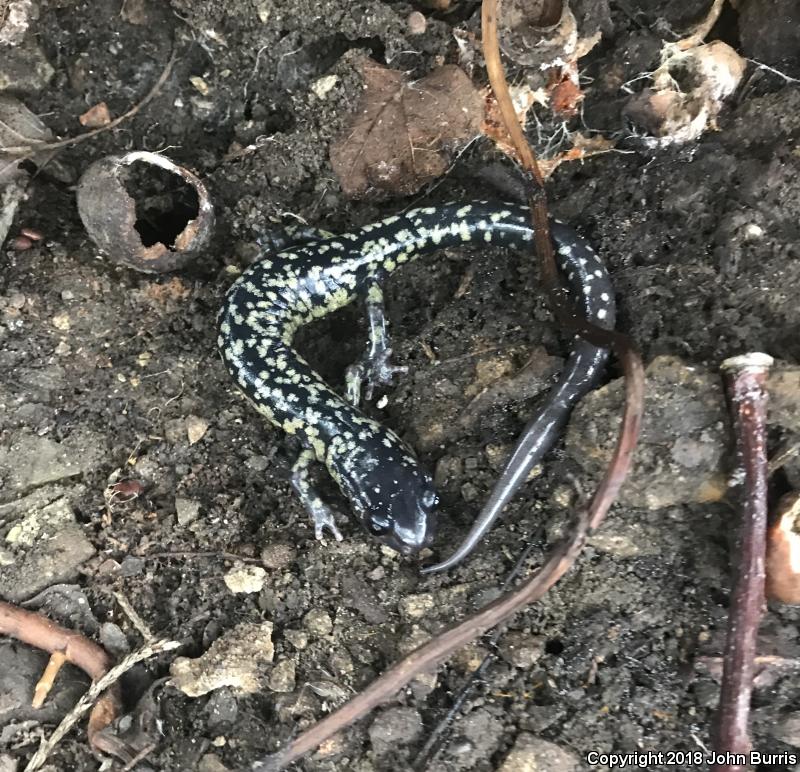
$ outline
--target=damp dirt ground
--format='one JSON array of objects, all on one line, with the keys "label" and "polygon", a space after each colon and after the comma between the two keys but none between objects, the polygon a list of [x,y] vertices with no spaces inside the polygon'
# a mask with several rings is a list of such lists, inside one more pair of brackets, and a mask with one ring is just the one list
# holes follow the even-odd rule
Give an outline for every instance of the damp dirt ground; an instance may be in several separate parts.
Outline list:
[{"label": "damp dirt ground", "polygon": [[[81,131],[76,118],[101,100],[118,116],[147,91],[176,47],[174,71],[150,105],[116,129],[64,150],[35,176],[12,229],[35,228],[44,238],[23,252],[6,246],[0,272],[0,438],[4,505],[44,489],[67,500],[80,559],[51,578],[84,594],[92,619],[61,619],[94,635],[121,630],[120,651],[140,646],[143,638],[117,599],[124,596],[154,636],[179,641],[181,656],[196,657],[240,623],[273,622],[274,664],[255,694],[223,689],[194,699],[165,681],[174,652],[139,665],[123,683],[127,710],[151,687],[152,748],[139,767],[160,770],[243,769],[360,689],[419,641],[494,597],[525,547],[530,548],[524,571],[532,570],[547,551],[550,523],[574,502],[580,462],[559,446],[469,562],[445,575],[422,578],[415,562],[382,549],[344,517],[345,542],[317,541],[287,480],[295,449],[261,420],[228,380],[215,348],[215,317],[227,285],[259,253],[257,242],[278,225],[303,220],[334,231],[357,227],[408,206],[496,194],[486,168],[504,162],[488,140],[474,142],[436,184],[407,199],[347,201],[331,169],[327,153],[360,92],[353,56],[361,53],[419,78],[441,61],[456,61],[453,27],[477,33],[477,3],[463,2],[450,13],[431,12],[423,35],[408,33],[409,4],[370,1],[41,2],[34,40],[55,72],[49,82],[21,98],[60,137]],[[590,545],[573,571],[542,601],[517,616],[495,645],[481,640],[298,766],[308,770],[407,770],[482,656],[491,650],[498,655],[466,701],[429,770],[529,770],[520,757],[553,753],[549,769],[589,769],[588,752],[698,752],[707,747],[719,686],[697,660],[721,653],[730,588],[729,557],[735,510],[721,502],[611,511],[610,523],[646,524],[646,546],[632,527],[627,548]],[[800,357],[799,179],[800,90],[779,76],[752,69],[711,130],[690,145],[653,150],[630,131],[622,116],[624,83],[657,65],[662,38],[688,21],[663,4],[584,3],[581,8],[603,29],[603,41],[580,63],[587,97],[573,127],[614,136],[618,150],[557,169],[549,188],[552,211],[586,236],[608,264],[618,296],[619,326],[635,338],[647,362],[664,354],[712,372],[726,356],[761,349],[793,365]],[[396,359],[410,370],[366,410],[404,436],[436,477],[442,502],[437,555],[455,545],[487,496],[504,454],[538,403],[530,383],[508,389],[476,415],[462,415],[485,384],[533,363],[543,388],[565,354],[567,341],[551,324],[532,257],[507,250],[449,249],[401,270],[387,285],[388,309]],[[101,257],[77,217],[74,185],[91,161],[131,149],[162,151],[206,181],[217,213],[213,239],[188,268],[162,277],[137,273]],[[302,332],[298,346],[335,386],[363,348],[363,311],[352,306]],[[797,679],[778,675],[754,700],[754,745],[765,753],[795,752],[800,743]],[[0,714],[6,753],[23,763],[71,700],[62,696],[43,723],[19,706]],[[764,626],[766,652],[794,661],[799,654],[795,611],[773,605]],[[49,762],[55,770],[97,770],[82,727],[61,742]],[[233,593],[223,579],[239,560],[267,570],[260,592]],[[42,659],[5,640],[3,658],[33,683]],[[107,487],[122,478],[143,484],[136,501],[109,500]],[[41,577],[19,572],[11,596],[22,601],[42,589]],[[734,12],[726,11],[711,35],[742,46]],[[338,76],[322,97],[311,88],[327,75]],[[81,676],[72,670],[59,688],[73,691]],[[797,77],[773,45],[771,62]],[[706,768],[653,762],[648,769]],[[345,504],[323,480],[326,493],[345,512]],[[800,768],[780,762],[762,770]]]}]

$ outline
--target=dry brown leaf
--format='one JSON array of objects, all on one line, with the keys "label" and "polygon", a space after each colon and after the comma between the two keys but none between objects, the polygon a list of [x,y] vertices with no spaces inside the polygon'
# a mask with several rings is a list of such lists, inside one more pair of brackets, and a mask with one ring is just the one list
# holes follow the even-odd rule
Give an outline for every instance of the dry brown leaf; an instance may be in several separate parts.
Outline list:
[{"label": "dry brown leaf", "polygon": [[616,146],[612,140],[599,135],[588,137],[576,131],[570,137],[573,146],[551,159],[539,159],[538,163],[544,177],[549,177],[561,163],[569,161],[584,160],[592,156],[608,152]]},{"label": "dry brown leaf", "polygon": [[[513,144],[503,123],[500,111],[491,89],[487,87],[484,91],[484,117],[481,126],[481,133],[491,139],[500,151],[511,157],[517,159]],[[523,129],[525,129],[529,110],[536,104],[544,106],[548,104],[549,98],[544,89],[533,90],[525,84],[518,86],[511,86],[509,90],[517,117]]]},{"label": "dry brown leaf", "polygon": [[[3,148],[12,145],[44,143],[52,139],[52,134],[42,121],[22,103],[13,97],[0,93],[0,184],[22,176],[27,177],[27,173],[18,167],[25,158],[3,154]],[[32,155],[31,158],[36,162],[42,160]]]},{"label": "dry brown leaf", "polygon": [[90,128],[96,128],[108,125],[111,121],[111,116],[108,108],[106,102],[100,102],[90,108],[79,117],[79,122],[84,126]]},{"label": "dry brown leaf", "polygon": [[409,195],[446,171],[453,153],[479,134],[483,111],[482,98],[466,74],[455,65],[444,65],[417,81],[409,81],[403,73],[383,67],[370,60],[365,60],[362,67],[365,89],[356,113],[349,125],[331,146],[330,155],[332,166],[346,195],[355,199],[376,191],[390,194]]},{"label": "dry brown leaf", "polygon": [[[32,144],[49,141],[52,137],[50,130],[22,103],[11,96],[0,94],[0,246],[5,241],[19,203],[24,198],[30,175],[22,164],[25,158],[3,153],[3,148],[24,142]],[[52,154],[44,152],[36,154],[32,153],[28,158],[38,164],[44,164]],[[24,241],[19,243],[24,246]]]},{"label": "dry brown leaf", "polygon": [[550,89],[550,97],[553,113],[566,118],[574,116],[578,113],[578,106],[585,97],[579,86],[570,76],[567,72],[559,72],[557,77],[552,85]]}]

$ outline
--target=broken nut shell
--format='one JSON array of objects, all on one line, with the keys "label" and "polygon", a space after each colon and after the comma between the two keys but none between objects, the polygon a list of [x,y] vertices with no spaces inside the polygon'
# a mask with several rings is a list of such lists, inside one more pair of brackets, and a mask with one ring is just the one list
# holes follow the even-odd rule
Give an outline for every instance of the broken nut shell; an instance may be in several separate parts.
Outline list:
[{"label": "broken nut shell", "polygon": [[[82,176],[77,189],[78,211],[88,234],[99,248],[113,261],[143,272],[158,273],[179,270],[192,260],[208,241],[214,225],[214,211],[205,185],[196,175],[161,155],[144,151],[136,151],[120,156],[108,156],[92,164]],[[164,192],[164,171],[179,178]],[[154,185],[162,187],[158,196],[149,195]],[[182,200],[176,203],[175,191],[182,195]]]}]

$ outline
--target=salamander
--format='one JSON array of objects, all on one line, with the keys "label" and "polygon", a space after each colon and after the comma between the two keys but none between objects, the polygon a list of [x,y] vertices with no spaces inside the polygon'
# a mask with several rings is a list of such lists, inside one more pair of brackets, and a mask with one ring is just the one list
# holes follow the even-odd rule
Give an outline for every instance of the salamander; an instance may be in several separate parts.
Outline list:
[{"label": "salamander", "polygon": [[[516,204],[480,201],[413,209],[345,234],[324,237],[268,254],[248,268],[230,287],[220,312],[218,346],[231,377],[263,416],[283,431],[300,439],[303,449],[293,471],[292,482],[312,516],[318,538],[326,528],[340,539],[333,513],[308,482],[310,464],[322,462],[370,534],[401,553],[412,554],[431,543],[435,534],[437,497],[429,474],[422,469],[412,450],[393,431],[365,415],[358,407],[362,383],[367,380],[367,397],[376,383],[390,383],[397,368],[392,366],[382,307],[381,283],[404,264],[439,249],[470,243],[488,246],[528,247],[534,236],[527,209]],[[474,548],[536,464],[555,442],[575,403],[597,384],[609,352],[576,338],[565,366],[539,412],[527,426],[488,501],[462,545],[450,559],[426,570],[440,570],[455,564]],[[334,392],[293,347],[296,330],[347,305],[360,296],[365,297],[372,336],[367,356],[348,371],[347,400]],[[613,328],[615,313],[614,292],[606,269],[591,247],[570,228],[554,219],[551,228],[559,269],[568,292],[588,319],[605,328]]]}]

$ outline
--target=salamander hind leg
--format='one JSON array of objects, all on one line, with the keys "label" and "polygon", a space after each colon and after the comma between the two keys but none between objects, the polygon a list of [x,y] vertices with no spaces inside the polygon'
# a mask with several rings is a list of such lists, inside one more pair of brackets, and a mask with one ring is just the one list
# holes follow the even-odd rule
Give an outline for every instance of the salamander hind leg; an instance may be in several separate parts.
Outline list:
[{"label": "salamander hind leg", "polygon": [[382,385],[391,385],[396,374],[403,374],[409,371],[407,367],[393,365],[391,361],[392,350],[389,344],[383,292],[376,279],[367,287],[366,306],[369,325],[369,342],[367,350],[362,358],[347,369],[346,378],[347,400],[356,407],[360,402],[363,386],[364,396],[368,401],[372,398],[375,387]]},{"label": "salamander hind leg", "polygon": [[337,541],[342,541],[343,537],[336,524],[333,510],[324,503],[309,481],[309,467],[316,460],[312,451],[307,449],[301,452],[292,469],[291,483],[306,508],[314,523],[315,537],[319,540],[323,539],[326,528]]}]

